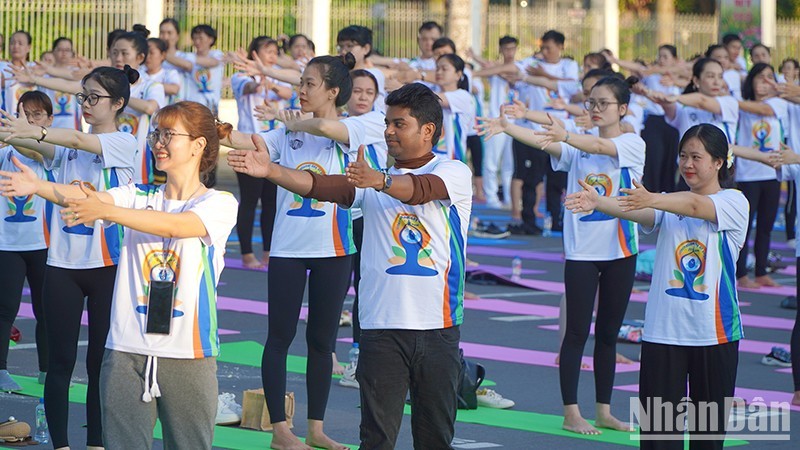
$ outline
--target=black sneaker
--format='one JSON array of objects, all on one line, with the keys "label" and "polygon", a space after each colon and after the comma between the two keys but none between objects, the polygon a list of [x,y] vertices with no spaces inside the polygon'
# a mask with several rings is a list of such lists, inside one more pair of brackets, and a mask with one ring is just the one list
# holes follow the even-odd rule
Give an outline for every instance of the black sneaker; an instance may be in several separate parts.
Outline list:
[{"label": "black sneaker", "polygon": [[511,234],[509,230],[504,230],[499,227],[494,223],[490,223],[486,225],[480,222],[479,222],[478,226],[470,232],[470,235],[476,237],[480,238],[493,239],[502,239],[507,238]]},{"label": "black sneaker", "polygon": [[515,224],[511,224],[508,226],[508,230],[511,234],[516,235],[542,235],[542,229],[535,225],[529,225],[522,223],[517,223]]},{"label": "black sneaker", "polygon": [[796,310],[798,308],[798,304],[797,297],[793,296],[788,296],[781,301],[780,307],[786,309]]}]

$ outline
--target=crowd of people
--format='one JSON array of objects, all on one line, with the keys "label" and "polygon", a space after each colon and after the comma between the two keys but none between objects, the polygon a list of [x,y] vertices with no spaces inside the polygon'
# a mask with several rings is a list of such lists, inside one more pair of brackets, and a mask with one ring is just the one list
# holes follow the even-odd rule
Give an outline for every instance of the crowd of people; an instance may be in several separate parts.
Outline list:
[{"label": "crowd of people", "polygon": [[[562,310],[563,336],[558,359],[565,430],[590,435],[605,429],[632,431],[611,412],[617,341],[633,286],[641,233],[658,231],[657,254],[645,316],[639,391],[645,411],[650,397],[725,405],[734,392],[742,328],[737,289],[778,285],[768,273],[768,254],[784,181],[790,194],[784,208],[787,239],[794,246],[800,143],[800,63],[789,58],[774,69],[768,46],[754,45],[746,62],[741,37],[729,34],[702,54],[681,59],[673,45],[661,45],[653,63],[622,60],[604,48],[584,56],[581,63],[564,55],[566,36],[552,29],[542,35],[537,53],[519,58],[516,37],[499,39],[499,61],[486,60],[471,49],[459,49],[436,22],[424,22],[418,31],[419,56],[407,60],[377,53],[371,29],[354,24],[337,32],[337,55],[316,56],[313,42],[304,35],[253,38],[247,49],[225,53],[216,49],[217,31],[204,23],[191,28],[192,51],[181,51],[179,22],[169,18],[161,22],[157,39],[141,25],[108,33],[107,59],[89,60],[75,54],[70,37],[61,37],[36,61],[31,58],[32,35],[20,29],[8,37],[8,60],[0,62],[0,192],[0,262],[5,289],[0,294],[0,336],[9,336],[27,279],[36,321],[38,364],[53,447],[69,448],[69,384],[75,365],[84,302],[88,313],[86,444],[89,448],[151,448],[156,417],[161,421],[167,447],[210,448],[219,404],[215,362],[219,351],[216,293],[228,236],[236,226],[243,267],[268,270],[268,334],[262,360],[262,380],[276,449],[346,448],[323,431],[332,371],[341,369],[334,352],[346,292],[354,283],[353,341],[360,346],[358,364],[345,367],[341,384],[360,389],[362,449],[389,449],[395,446],[407,393],[413,406],[412,432],[416,449],[451,448],[457,404],[460,328],[463,318],[468,235],[495,238],[563,231],[565,299]],[[286,423],[287,352],[295,336],[308,283],[307,370],[308,434],[302,442]],[[581,360],[595,313],[594,375],[596,391],[594,425],[585,419],[577,400]],[[239,198],[214,188],[221,144],[231,148],[227,158],[239,183]],[[800,326],[795,322],[790,355],[767,355],[794,368],[794,404],[800,404]],[[506,230],[475,217],[473,203],[511,211],[511,223]],[[219,121],[222,88],[229,83],[237,104],[237,127]],[[0,391],[21,390],[7,370],[8,340],[0,338]],[[692,448],[722,448],[718,429],[692,433]],[[644,440],[641,448],[683,448],[683,440]],[[253,229],[259,202],[263,251],[253,250]],[[749,273],[747,241],[754,237],[754,278]],[[684,429],[668,423],[647,423],[641,430]],[[226,64],[239,70],[229,79],[223,78]],[[727,423],[727,408],[719,408],[718,423]]]}]

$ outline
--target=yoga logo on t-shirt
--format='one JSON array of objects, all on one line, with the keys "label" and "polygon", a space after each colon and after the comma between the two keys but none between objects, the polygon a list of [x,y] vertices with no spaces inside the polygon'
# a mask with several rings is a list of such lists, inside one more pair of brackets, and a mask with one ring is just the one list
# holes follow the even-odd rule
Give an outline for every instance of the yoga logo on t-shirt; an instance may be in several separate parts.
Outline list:
[{"label": "yoga logo on t-shirt", "polygon": [[72,95],[66,93],[60,92],[56,92],[55,96],[55,100],[54,105],[58,108],[54,112],[54,116],[72,116],[71,103]]},{"label": "yoga logo on t-shirt", "polygon": [[670,286],[674,286],[664,291],[669,295],[694,300],[707,300],[710,296],[703,293],[708,287],[703,284],[706,259],[706,248],[704,244],[696,240],[689,240],[681,243],[677,248],[675,252],[675,260],[677,268],[673,270],[674,279],[669,282]]},{"label": "yoga logo on t-shirt", "polygon": [[[157,273],[161,270],[165,270],[174,276],[173,280],[177,283],[180,276],[180,256],[173,250],[167,250],[166,252],[161,249],[149,251],[145,257],[142,266],[143,282],[139,291],[142,295],[137,296],[137,305],[134,310],[139,314],[146,315],[147,311],[149,296],[149,289],[151,278],[151,274]],[[184,316],[184,312],[178,309],[183,304],[178,298],[179,290],[175,289],[175,297],[172,317],[180,317]],[[165,265],[169,268],[160,269],[158,269]]]},{"label": "yoga logo on t-shirt", "polygon": [[31,222],[36,221],[35,213],[37,212],[33,209],[34,195],[30,195],[26,196],[21,196],[7,197],[6,199],[8,206],[8,215],[10,216],[4,219],[6,222],[19,223]]},{"label": "yoga logo on t-shirt", "polygon": [[[80,225],[70,226],[65,225],[62,229],[65,233],[72,234],[88,236],[92,236],[94,233],[94,229],[86,226],[85,224],[78,224]],[[98,191],[90,182],[81,181],[76,179],[71,182],[70,185],[78,186],[82,184],[86,188],[92,191]]]},{"label": "yoga logo on t-shirt", "polygon": [[387,261],[394,266],[387,268],[386,273],[394,275],[433,276],[438,275],[438,271],[432,268],[435,264],[431,256],[432,250],[429,246],[431,237],[416,215],[408,213],[401,213],[396,216],[392,226],[392,234],[395,241],[399,246],[392,245],[393,256]]},{"label": "yoga logo on t-shirt", "polygon": [[118,117],[117,122],[118,126],[118,130],[135,136],[137,132],[139,123],[139,119],[135,115],[127,113],[123,113]]},{"label": "yoga logo on t-shirt", "polygon": [[[613,183],[610,177],[605,174],[598,174],[590,173],[585,178],[585,183],[593,187],[597,191],[600,196],[609,197],[612,195],[613,187]],[[585,222],[604,221],[613,220],[615,218],[599,211],[595,210],[590,214],[580,217],[580,221]]]},{"label": "yoga logo on t-shirt", "polygon": [[[320,217],[325,215],[325,211],[320,210],[324,207],[324,204],[315,199],[307,198],[292,193],[294,201],[290,204],[290,209],[285,213],[289,216],[300,217]],[[326,174],[324,168],[315,162],[303,162],[296,166],[296,170],[303,170],[322,175]]]},{"label": "yoga logo on t-shirt", "polygon": [[201,68],[195,72],[195,79],[199,92],[204,93],[211,93],[209,86],[211,79],[211,72],[206,68]]},{"label": "yoga logo on t-shirt", "polygon": [[762,152],[769,152],[775,150],[775,148],[770,146],[772,140],[770,139],[771,127],[769,123],[763,120],[753,124],[752,133],[755,140],[753,146]]}]

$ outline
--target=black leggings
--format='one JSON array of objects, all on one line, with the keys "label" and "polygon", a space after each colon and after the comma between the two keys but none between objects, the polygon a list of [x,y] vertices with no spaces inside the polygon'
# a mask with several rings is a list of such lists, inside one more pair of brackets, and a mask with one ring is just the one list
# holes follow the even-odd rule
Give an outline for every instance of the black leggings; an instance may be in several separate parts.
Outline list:
[{"label": "black leggings", "polygon": [[610,404],[616,365],[616,343],[620,327],[624,318],[633,285],[636,262],[636,255],[611,261],[584,261],[566,260],[564,274],[566,292],[566,332],[560,351],[559,373],[563,405],[577,404],[577,392],[581,363],[584,347],[589,335],[595,298],[599,285],[599,298],[597,316],[595,325],[594,371],[597,403]]},{"label": "black leggings", "polygon": [[77,357],[77,347],[81,326],[81,316],[84,309],[84,298],[88,297],[86,304],[89,319],[88,334],[89,341],[86,359],[86,369],[88,376],[86,403],[87,429],[87,446],[103,446],[99,392],[99,377],[110,321],[111,306],[117,266],[113,266],[91,269],[66,269],[47,266],[44,285],[44,313],[52,319],[46,322],[49,347],[49,370],[47,374],[44,391],[48,425],[54,448],[68,446],[69,386]]},{"label": "black leggings", "polygon": [[473,170],[473,176],[478,177],[482,177],[483,141],[480,136],[474,135],[476,136],[467,136],[467,147],[470,151]]},{"label": "black leggings", "polygon": [[787,181],[787,199],[784,208],[785,227],[787,240],[795,239],[796,235],[796,229],[795,231],[797,214],[796,207],[796,182],[791,180]]},{"label": "black leggings", "polygon": [[46,340],[45,318],[42,307],[42,293],[47,256],[47,249],[31,251],[0,251],[0,297],[0,370],[7,370],[7,360],[9,348],[8,336],[19,310],[24,283],[27,278],[31,293],[32,308],[36,319],[35,336],[39,368],[39,372],[47,372],[48,347]]},{"label": "black leggings", "polygon": [[644,171],[642,179],[644,185],[650,192],[674,192],[676,184],[676,177],[678,146],[680,136],[677,129],[667,124],[663,115],[649,115],[645,121],[641,136],[647,147]]},{"label": "black leggings", "polygon": [[348,288],[353,259],[351,255],[341,257],[319,258],[293,258],[271,257],[268,275],[268,335],[262,359],[262,380],[271,423],[286,421],[284,400],[286,389],[286,370],[288,350],[295,336],[307,278],[307,270],[311,270],[308,279],[308,317],[306,331],[308,352],[306,381],[308,394],[308,420],[323,420],[331,383],[333,342],[338,329],[343,302]]},{"label": "black leggings", "polygon": [[741,250],[737,264],[736,277],[740,278],[747,275],[748,242],[751,235],[751,226],[753,219],[757,214],[756,230],[753,249],[755,257],[755,276],[762,276],[767,274],[767,262],[771,239],[771,235],[779,206],[780,184],[777,180],[765,180],[767,181],[744,182],[738,183],[740,189],[747,199],[750,205],[749,220],[745,244]]},{"label": "black leggings", "polygon": [[353,342],[358,343],[360,339],[361,329],[358,315],[360,274],[361,250],[363,239],[363,231],[364,223],[363,218],[353,220],[353,237],[357,252],[353,257],[353,284],[355,292],[355,297],[352,312],[352,330]]},{"label": "black leggings", "polygon": [[[795,391],[800,391],[800,306],[796,311],[796,317],[791,336],[790,347],[792,362],[792,371]],[[796,298],[800,300],[800,272],[796,276],[796,284],[798,292]],[[796,261],[797,265],[800,266],[800,257],[798,257]]]},{"label": "black leggings", "polygon": [[269,251],[273,230],[276,208],[276,200],[277,186],[273,183],[262,178],[257,178],[236,172],[241,198],[238,208],[236,228],[242,255],[253,253],[252,240],[256,208],[259,200],[261,200],[262,209],[260,219],[260,226],[264,251]]}]

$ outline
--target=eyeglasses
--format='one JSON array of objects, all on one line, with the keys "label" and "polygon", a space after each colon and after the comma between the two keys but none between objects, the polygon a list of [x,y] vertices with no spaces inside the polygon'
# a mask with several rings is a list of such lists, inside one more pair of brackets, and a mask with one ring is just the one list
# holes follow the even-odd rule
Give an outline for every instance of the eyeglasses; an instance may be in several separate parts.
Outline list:
[{"label": "eyeglasses", "polygon": [[75,95],[77,99],[82,106],[87,100],[90,106],[94,106],[98,103],[101,98],[114,98],[114,97],[106,95],[91,94],[77,93]]},{"label": "eyeglasses", "polygon": [[48,117],[47,113],[44,111],[35,111],[31,112],[25,111],[25,116],[30,119],[37,121],[45,118]]},{"label": "eyeglasses", "polygon": [[193,137],[192,135],[184,133],[175,133],[170,130],[166,129],[154,129],[152,132],[148,133],[146,140],[148,145],[151,149],[155,148],[156,144],[159,143],[165,148],[171,141],[172,136],[184,136]]},{"label": "eyeglasses", "polygon": [[587,111],[592,111],[596,107],[599,112],[603,112],[607,110],[608,106],[612,104],[620,104],[617,102],[609,102],[604,100],[598,101],[593,100],[589,99],[589,100],[584,101],[584,105]]}]

